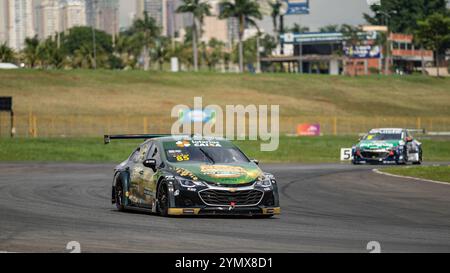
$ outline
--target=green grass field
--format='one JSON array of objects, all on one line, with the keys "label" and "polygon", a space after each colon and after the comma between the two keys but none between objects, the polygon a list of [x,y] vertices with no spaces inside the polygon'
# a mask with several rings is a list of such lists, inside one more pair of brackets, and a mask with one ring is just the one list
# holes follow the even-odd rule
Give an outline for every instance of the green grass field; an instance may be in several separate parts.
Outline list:
[{"label": "green grass field", "polygon": [[33,113],[59,116],[64,115],[142,115],[170,117],[170,109],[175,105],[180,104],[193,105],[193,96],[202,96],[205,104],[232,105],[243,104],[280,104],[281,117],[316,116],[362,116],[367,117],[376,116],[450,116],[450,78],[435,78],[419,76],[389,76],[351,77],[341,76],[282,74],[267,74],[253,75],[249,74],[195,73],[173,73],[163,72],[87,70],[57,71],[23,70],[8,71],[2,70],[0,74],[0,96],[13,96],[16,113],[21,114]]},{"label": "green grass field", "polygon": [[[203,104],[232,105],[280,105],[280,129],[286,133],[293,133],[297,124],[303,122],[320,122],[324,133],[331,134],[336,120],[338,134],[355,134],[368,131],[371,127],[413,127],[421,121],[421,126],[433,130],[450,130],[450,78],[435,78],[418,76],[382,76],[356,77],[317,75],[277,74],[262,74],[182,73],[132,71],[86,70],[61,71],[19,70],[11,71],[0,70],[0,96],[13,96],[18,138],[13,140],[0,138],[0,161],[52,161],[119,162],[131,152],[136,142],[123,142],[104,146],[100,138],[89,138],[107,133],[145,133],[161,133],[157,129],[166,130],[174,120],[170,120],[170,112],[173,106],[180,104],[192,105],[194,96],[203,96]],[[282,137],[279,150],[271,153],[260,152],[258,142],[237,142],[248,155],[264,162],[337,162],[340,147],[349,147],[356,142],[356,137],[339,136],[335,137],[325,136],[318,138],[294,138]],[[450,161],[449,141],[424,141],[425,161]],[[26,139],[33,121],[28,118],[30,112],[37,116],[37,139]],[[7,136],[9,123],[8,116],[1,114],[0,119],[0,136]],[[143,117],[148,118],[148,127],[144,126]],[[156,124],[165,119],[163,126]]]},{"label": "green grass field", "polygon": [[420,178],[433,180],[437,181],[448,182],[450,183],[450,166],[420,166],[416,167],[404,167],[402,168],[398,167],[386,168],[381,171],[397,175],[407,176]]},{"label": "green grass field", "polygon": [[[108,145],[104,145],[101,138],[93,138],[71,139],[66,138],[48,139],[3,139],[0,139],[0,161],[7,162],[27,161],[50,162],[121,162],[130,154],[140,141],[115,141]],[[341,147],[351,147],[356,141],[356,137],[341,136],[337,137],[327,136],[329,137],[311,138],[305,138],[281,137],[279,149],[274,152],[260,152],[260,142],[246,141],[237,141],[236,143],[249,157],[257,159],[264,163],[274,162],[295,163],[299,162],[304,163],[339,162],[339,153]],[[450,161],[450,142],[442,140],[423,140],[424,156],[424,161]]]}]

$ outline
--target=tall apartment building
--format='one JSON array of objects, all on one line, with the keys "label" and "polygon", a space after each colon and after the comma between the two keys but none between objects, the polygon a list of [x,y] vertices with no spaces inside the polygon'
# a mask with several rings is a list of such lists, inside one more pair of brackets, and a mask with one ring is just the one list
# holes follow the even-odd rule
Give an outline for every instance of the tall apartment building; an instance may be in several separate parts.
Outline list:
[{"label": "tall apartment building", "polygon": [[238,27],[237,20],[232,18],[228,19],[219,19],[218,17],[220,13],[220,0],[212,0],[208,2],[211,6],[211,16],[205,17],[203,27],[203,31],[202,40],[207,41],[214,38],[223,42],[230,46],[237,40]]},{"label": "tall apartment building", "polygon": [[224,42],[228,42],[228,25],[227,20],[218,18],[220,12],[219,7],[219,1],[208,1],[211,6],[211,16],[204,17],[202,40],[207,41],[213,38],[217,39]]},{"label": "tall apartment building", "polygon": [[[167,36],[171,36],[171,33],[174,33],[175,26],[174,17],[177,6],[177,0],[136,0],[136,18],[143,18],[145,12],[156,21],[156,22],[162,29],[162,34]],[[168,16],[170,13],[170,19]],[[168,28],[171,27],[171,29]]]},{"label": "tall apartment building", "polygon": [[104,31],[110,34],[117,34],[119,31],[119,0],[85,0],[86,20],[88,25]]},{"label": "tall apartment building", "polygon": [[170,37],[177,37],[182,29],[188,26],[192,25],[192,16],[189,14],[181,14],[176,12],[178,8],[181,4],[181,0],[166,0],[166,21],[167,19],[166,28],[166,35]]},{"label": "tall apartment building", "polygon": [[16,50],[21,50],[24,46],[24,42],[27,37],[32,37],[35,35],[34,22],[34,12],[33,14],[34,0],[4,0],[3,4],[7,14],[7,38],[9,47],[10,47]]},{"label": "tall apartment building", "polygon": [[0,44],[7,42],[8,38],[8,14],[7,1],[5,0],[0,0]]},{"label": "tall apartment building", "polygon": [[41,0],[40,4],[36,8],[36,13],[37,21],[36,19],[37,27],[37,32],[39,39],[45,39],[50,36],[54,35],[62,30],[61,14],[60,12],[61,8],[61,4],[59,0]]},{"label": "tall apartment building", "polygon": [[85,26],[87,23],[85,1],[77,0],[68,0],[63,6],[61,12],[61,16],[62,30],[65,31],[73,27],[78,26]]},{"label": "tall apartment building", "polygon": [[139,18],[143,18],[144,11],[145,12],[151,17],[155,19],[158,25],[162,26],[163,24],[163,2],[167,2],[163,0],[136,0],[136,16]]}]

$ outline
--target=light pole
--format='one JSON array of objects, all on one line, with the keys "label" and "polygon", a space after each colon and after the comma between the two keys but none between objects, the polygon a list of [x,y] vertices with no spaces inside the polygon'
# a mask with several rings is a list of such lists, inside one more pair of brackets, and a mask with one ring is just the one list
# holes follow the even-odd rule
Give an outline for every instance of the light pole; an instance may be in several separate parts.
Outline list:
[{"label": "light pole", "polygon": [[97,6],[98,0],[94,0],[93,3],[93,11],[94,17],[93,15],[92,29],[93,47],[93,56],[94,54],[93,67],[95,71],[97,68],[96,57],[97,59],[96,48],[96,32],[95,28],[97,21]]},{"label": "light pole", "polygon": [[261,34],[259,28],[257,30],[256,45],[257,57],[256,55],[257,60],[256,67],[256,73],[261,73],[261,60],[260,43],[260,36]]},{"label": "light pole", "polygon": [[389,73],[390,55],[390,27],[389,20],[391,17],[392,16],[388,13],[380,10],[379,12],[384,15],[385,19],[385,23],[387,28],[386,35],[386,47],[385,66],[385,75],[388,75]]}]

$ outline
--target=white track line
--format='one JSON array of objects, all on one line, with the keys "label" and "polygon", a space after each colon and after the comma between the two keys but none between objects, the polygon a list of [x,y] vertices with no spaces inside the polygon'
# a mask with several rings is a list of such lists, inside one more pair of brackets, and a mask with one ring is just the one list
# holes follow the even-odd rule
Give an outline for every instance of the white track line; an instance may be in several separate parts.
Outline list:
[{"label": "white track line", "polygon": [[372,169],[373,172],[382,175],[384,175],[393,177],[410,179],[420,181],[432,183],[445,185],[449,186],[450,184],[450,183],[439,181],[432,180],[419,178],[415,177],[408,176],[396,175],[380,171],[381,170],[376,169]]}]

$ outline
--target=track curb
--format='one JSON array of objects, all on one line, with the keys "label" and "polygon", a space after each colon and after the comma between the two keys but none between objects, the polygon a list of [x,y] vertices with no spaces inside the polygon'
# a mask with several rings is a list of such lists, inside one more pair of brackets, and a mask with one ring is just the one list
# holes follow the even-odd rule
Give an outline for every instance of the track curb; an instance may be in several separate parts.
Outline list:
[{"label": "track curb", "polygon": [[383,175],[399,178],[411,179],[413,180],[426,182],[438,184],[450,186],[450,183],[446,182],[439,181],[426,179],[414,177],[408,176],[397,175],[384,172],[383,172],[378,169],[372,169],[373,172],[378,174]]}]

